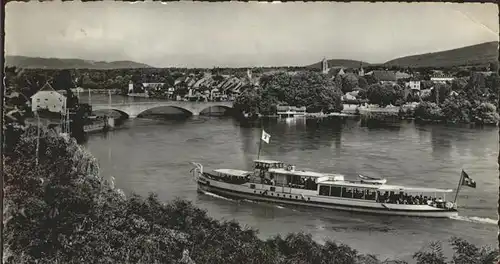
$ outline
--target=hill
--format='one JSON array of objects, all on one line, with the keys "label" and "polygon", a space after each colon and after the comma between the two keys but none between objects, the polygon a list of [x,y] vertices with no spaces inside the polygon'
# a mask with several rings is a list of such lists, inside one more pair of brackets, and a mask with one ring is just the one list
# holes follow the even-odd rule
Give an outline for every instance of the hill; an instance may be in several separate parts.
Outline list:
[{"label": "hill", "polygon": [[[329,60],[328,61],[328,67],[338,67],[355,68],[359,68],[362,63],[363,66],[367,66],[371,64],[369,63],[355,60],[339,59],[331,59]],[[305,67],[308,68],[317,69],[321,69],[322,65],[321,61],[314,64]]]},{"label": "hill", "polygon": [[412,67],[442,67],[465,66],[487,65],[490,63],[498,63],[498,42],[494,41],[450,50],[403,57],[388,61],[383,66]]},{"label": "hill", "polygon": [[20,56],[6,56],[5,66],[13,66],[25,68],[53,69],[112,69],[135,68],[151,68],[151,66],[144,64],[131,61],[114,61],[110,62],[100,61],[96,61],[77,59],[69,59],[47,58],[32,57]]}]

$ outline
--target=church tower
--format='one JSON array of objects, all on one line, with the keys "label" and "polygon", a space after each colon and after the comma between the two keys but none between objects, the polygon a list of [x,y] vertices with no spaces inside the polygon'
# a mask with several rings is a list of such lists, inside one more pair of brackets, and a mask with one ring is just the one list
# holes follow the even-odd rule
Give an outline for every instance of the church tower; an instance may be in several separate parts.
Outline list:
[{"label": "church tower", "polygon": [[324,59],[323,57],[322,64],[322,72],[323,74],[327,74],[329,70],[328,67],[328,62],[325,57]]},{"label": "church tower", "polygon": [[364,76],[365,72],[364,74],[363,65],[364,64],[360,63],[360,67],[359,74],[358,75],[360,76]]}]

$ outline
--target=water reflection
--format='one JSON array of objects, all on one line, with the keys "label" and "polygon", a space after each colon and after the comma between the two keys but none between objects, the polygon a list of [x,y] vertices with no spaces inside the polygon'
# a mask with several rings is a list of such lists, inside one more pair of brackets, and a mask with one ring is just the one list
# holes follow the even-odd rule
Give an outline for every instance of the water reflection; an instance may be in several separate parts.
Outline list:
[{"label": "water reflection", "polygon": [[430,129],[430,136],[431,140],[430,140],[432,148],[432,154],[433,158],[438,159],[448,159],[451,157],[451,153],[452,147],[451,140],[452,134],[448,133],[448,129],[439,128],[433,125]]},{"label": "water reflection", "polygon": [[383,129],[385,130],[396,131],[400,130],[401,126],[401,122],[396,118],[382,118],[384,119],[376,118],[378,119],[363,116],[359,119],[361,120],[360,125],[361,127],[365,127],[369,129],[370,130],[378,130]]}]

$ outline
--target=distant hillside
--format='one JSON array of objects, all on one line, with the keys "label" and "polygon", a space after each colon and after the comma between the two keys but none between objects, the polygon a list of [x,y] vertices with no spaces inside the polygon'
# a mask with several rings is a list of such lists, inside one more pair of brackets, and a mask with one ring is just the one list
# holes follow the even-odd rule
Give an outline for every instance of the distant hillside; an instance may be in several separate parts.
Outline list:
[{"label": "distant hillside", "polygon": [[144,64],[131,61],[116,61],[110,62],[98,61],[94,61],[78,59],[69,59],[47,58],[30,57],[20,56],[6,56],[6,66],[13,66],[25,68],[55,69],[110,69],[133,68],[151,68],[151,66]]},{"label": "distant hillside", "polygon": [[[330,59],[332,60],[328,60],[328,67],[336,67],[355,68],[359,68],[361,64],[365,66],[371,65],[369,63],[361,61],[354,60],[338,59]],[[322,65],[321,61],[314,64],[305,67],[309,68],[318,69],[322,69]]]},{"label": "distant hillside", "polygon": [[490,63],[496,63],[498,60],[498,42],[488,42],[480,44],[444,51],[404,57],[395,59],[384,63],[385,66],[410,67],[443,67],[462,66],[483,65],[487,65]]}]

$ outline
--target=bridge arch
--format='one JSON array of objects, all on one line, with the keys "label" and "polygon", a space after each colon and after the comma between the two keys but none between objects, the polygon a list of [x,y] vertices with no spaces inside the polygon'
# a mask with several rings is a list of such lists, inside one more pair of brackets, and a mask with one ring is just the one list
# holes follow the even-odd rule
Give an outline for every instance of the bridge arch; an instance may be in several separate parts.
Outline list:
[{"label": "bridge arch", "polygon": [[103,109],[98,109],[91,111],[94,113],[98,111],[101,112],[103,112],[111,110],[119,113],[122,117],[127,118],[127,119],[131,117],[131,113],[129,113],[120,109],[112,108],[107,108],[109,109],[101,108]]},{"label": "bridge arch", "polygon": [[215,105],[211,105],[201,108],[200,109],[199,113],[203,112],[205,110],[209,109],[213,107],[219,107],[225,109],[226,113],[227,111],[232,109],[232,107],[227,105],[221,104],[213,104]]},{"label": "bridge arch", "polygon": [[185,113],[191,115],[195,115],[197,114],[193,112],[193,110],[186,107],[179,106],[173,105],[159,105],[161,106],[156,106],[148,108],[144,110],[140,111],[137,112],[136,116],[138,116],[145,113],[145,112],[150,111],[154,109],[168,108],[172,108],[180,110]]}]

